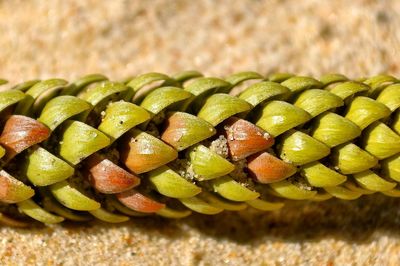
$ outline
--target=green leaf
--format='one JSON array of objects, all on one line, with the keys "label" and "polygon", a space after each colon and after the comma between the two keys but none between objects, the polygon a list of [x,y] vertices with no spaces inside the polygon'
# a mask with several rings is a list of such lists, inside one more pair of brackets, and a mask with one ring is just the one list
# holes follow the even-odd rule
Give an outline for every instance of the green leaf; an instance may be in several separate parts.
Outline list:
[{"label": "green leaf", "polygon": [[198,117],[203,119],[208,122],[214,126],[218,125],[220,123],[226,119],[232,116],[248,111],[252,109],[251,105],[245,101],[236,97],[225,94],[213,94],[212,96],[208,97],[203,106],[198,113]]},{"label": "green leaf", "polygon": [[317,118],[313,121],[315,128],[310,136],[322,142],[331,148],[337,146],[353,139],[361,135],[361,131],[359,127],[355,124],[349,120],[341,116],[331,112],[328,112],[323,114]]},{"label": "green leaf", "polygon": [[311,199],[309,200],[312,201],[318,202],[327,200],[332,198],[333,196],[330,194],[326,192],[319,192]]},{"label": "green leaf", "polygon": [[189,92],[195,96],[187,100],[183,105],[181,109],[182,110],[190,109],[193,113],[197,113],[203,105],[205,100],[213,93],[221,92],[225,93],[229,92],[232,87],[232,85],[224,80],[216,78],[208,78],[202,77],[194,80],[187,85],[185,85],[185,90]]},{"label": "green leaf", "polygon": [[208,215],[213,215],[221,212],[224,210],[221,208],[215,207],[208,203],[204,200],[200,198],[195,196],[196,197],[187,198],[183,198],[179,199],[180,202],[188,208],[196,212]]},{"label": "green leaf", "polygon": [[140,105],[142,107],[149,111],[155,115],[159,113],[166,108],[171,105],[182,101],[188,99],[193,96],[191,93],[180,88],[176,87],[162,87],[156,89],[148,94],[144,99]]},{"label": "green leaf", "polygon": [[65,95],[77,95],[86,87],[92,84],[103,81],[108,80],[109,79],[105,76],[101,74],[89,74],[78,79],[70,86],[63,91],[62,94]]},{"label": "green leaf", "polygon": [[320,81],[325,85],[323,86],[327,86],[334,83],[343,82],[347,81],[348,79],[347,77],[341,74],[333,73],[331,74],[327,74],[320,77]]},{"label": "green leaf", "polygon": [[271,101],[266,104],[262,109],[261,116],[255,124],[260,127],[266,131],[272,136],[276,137],[285,132],[310,120],[311,116],[304,110],[297,107],[286,102],[280,101]]},{"label": "green leaf", "polygon": [[399,81],[398,79],[390,75],[385,74],[381,74],[369,78],[364,81],[364,83],[370,86],[371,88],[368,93],[371,96],[375,98],[376,95],[383,89],[387,86],[394,83],[398,83]]},{"label": "green leaf", "polygon": [[194,173],[198,176],[198,180],[207,180],[212,179],[226,175],[233,171],[235,168],[235,166],[227,160],[220,156],[203,145],[197,145],[190,150],[189,155],[190,161],[192,165]]},{"label": "green leaf", "polygon": [[42,80],[28,80],[30,81],[21,82],[23,83],[18,84],[11,89],[12,90],[19,90],[23,92],[24,92],[30,89],[32,86],[41,81]]},{"label": "green leaf", "polygon": [[76,115],[88,110],[92,108],[90,104],[83,100],[73,96],[59,96],[49,101],[44,107],[38,120],[48,126],[52,131],[56,128],[62,123],[68,119]]},{"label": "green leaf", "polygon": [[338,96],[344,100],[351,96],[361,92],[368,91],[369,87],[365,84],[353,81],[349,81],[347,82],[341,83],[330,90],[330,92]]},{"label": "green leaf", "polygon": [[107,77],[101,74],[94,73],[96,74],[90,74],[82,77],[75,81],[74,83],[76,87],[81,88],[93,83],[96,82],[107,80]]},{"label": "green leaf", "polygon": [[297,76],[295,76],[288,79],[287,79],[281,83],[284,86],[290,89],[292,93],[295,92],[295,93],[303,91],[307,89],[318,88],[324,87],[323,86],[323,84],[317,80],[313,78],[309,77]]},{"label": "green leaf", "polygon": [[159,215],[166,218],[178,219],[183,218],[189,216],[192,212],[189,210],[178,210],[167,207],[165,207],[156,212]]},{"label": "green leaf", "polygon": [[363,132],[364,145],[364,149],[376,157],[381,160],[389,157],[395,154],[400,152],[400,136],[393,131],[386,125],[380,122],[375,122]]},{"label": "green leaf", "polygon": [[221,195],[223,197],[233,201],[247,201],[255,199],[260,196],[260,194],[248,188],[234,180],[230,177],[229,176],[225,176],[211,181],[213,186],[214,191]]},{"label": "green leaf", "polygon": [[300,173],[305,177],[310,185],[317,187],[336,186],[346,181],[347,177],[338,173],[331,169],[318,162],[313,162],[303,166]]},{"label": "green leaf", "polygon": [[301,200],[312,199],[317,193],[317,191],[313,190],[307,190],[297,186],[293,184],[286,180],[285,180],[274,183],[271,183],[270,186],[273,190],[278,196],[294,200]]},{"label": "green leaf", "polygon": [[[173,80],[168,76],[164,74],[153,72],[152,73],[148,73],[140,75],[132,79],[127,85],[129,89],[125,95],[124,96],[124,100],[128,101],[132,101],[132,100],[136,93],[144,87],[150,85],[151,83],[163,81],[165,85],[168,84],[173,84],[176,82]],[[151,89],[154,89],[158,87],[155,87]],[[152,90],[148,91],[146,92],[148,93]],[[142,97],[144,96],[146,95],[142,95]]]},{"label": "green leaf", "polygon": [[266,78],[270,81],[280,83],[294,76],[293,74],[289,73],[272,73]]},{"label": "green leaf", "polygon": [[393,190],[384,191],[380,192],[383,194],[390,197],[398,197],[396,198],[400,197],[400,190],[398,189],[391,189]]},{"label": "green leaf", "polygon": [[268,100],[274,99],[276,97],[285,95],[290,93],[289,89],[277,83],[268,81],[263,81],[265,82],[260,82],[252,85],[243,91],[239,96],[239,98],[244,100],[248,102],[254,106],[254,107]]},{"label": "green leaf", "polygon": [[281,142],[281,144],[278,148],[280,157],[286,161],[293,163],[297,165],[303,165],[323,158],[330,154],[330,150],[328,146],[311,137],[306,134],[299,131],[291,131],[283,135]]},{"label": "green leaf", "polygon": [[33,200],[30,199],[17,203],[18,207],[19,210],[30,217],[43,223],[50,224],[55,224],[64,221],[64,218],[50,213],[45,210],[38,205],[33,201]]},{"label": "green leaf", "polygon": [[148,177],[150,182],[160,194],[164,195],[168,197],[177,198],[187,198],[192,197],[200,193],[201,189],[194,184],[188,181],[175,172],[167,166],[162,166],[148,173]]},{"label": "green leaf", "polygon": [[381,160],[381,165],[384,175],[398,182],[400,182],[400,154],[397,154],[382,161]]},{"label": "green leaf", "polygon": [[369,190],[374,191],[385,191],[393,189],[397,184],[395,182],[391,182],[387,181],[379,176],[373,172],[369,170],[359,173],[353,174],[354,177],[358,184],[362,187]]},{"label": "green leaf", "polygon": [[8,107],[21,101],[25,98],[25,94],[22,92],[18,90],[8,90],[4,91],[1,91],[0,94],[0,113]]},{"label": "green leaf", "polygon": [[150,115],[147,111],[140,107],[134,104],[122,101],[109,104],[105,112],[105,115],[101,123],[98,128],[101,131],[106,134],[114,140],[117,139],[125,133],[134,127],[150,119]]},{"label": "green leaf", "polygon": [[92,104],[92,106],[95,106],[102,101],[106,99],[112,95],[126,91],[128,88],[122,83],[105,81],[101,83],[97,86],[87,91],[82,95],[79,97],[81,98]]},{"label": "green leaf", "polygon": [[272,211],[280,209],[284,206],[284,203],[278,202],[270,202],[260,199],[253,199],[255,200],[246,201],[247,204],[252,207],[259,210],[266,211]]},{"label": "green leaf", "polygon": [[26,174],[28,178],[34,185],[39,186],[46,186],[62,181],[66,179],[74,174],[74,168],[67,163],[52,154],[43,148],[37,147],[29,153],[27,157]]},{"label": "green leaf", "polygon": [[204,191],[198,196],[201,198],[205,200],[206,202],[215,207],[218,208],[231,211],[239,211],[244,209],[248,206],[244,203],[240,202],[231,201],[222,197],[217,194],[212,193]]},{"label": "green leaf", "polygon": [[364,171],[377,165],[378,159],[373,156],[359,147],[352,143],[351,143],[336,147],[332,151],[331,157],[333,165],[339,169],[341,173],[346,174],[350,174]]},{"label": "green leaf", "polygon": [[344,104],[342,99],[334,94],[330,93],[329,91],[317,89],[311,89],[305,91],[299,95],[297,99],[295,100],[294,105],[304,110],[309,113],[313,118],[320,114],[326,111],[343,105]]},{"label": "green leaf", "polygon": [[182,83],[191,79],[198,78],[203,76],[203,74],[197,71],[192,71],[188,70],[190,71],[184,71],[177,73],[174,76],[173,74],[173,79],[181,83]]},{"label": "green leaf", "polygon": [[47,210],[48,210],[57,214],[60,216],[72,221],[84,222],[88,221],[92,219],[92,217],[91,217],[85,213],[81,213],[74,211],[71,210],[65,207],[59,203],[53,197],[49,196],[45,196],[42,200],[43,207]]},{"label": "green leaf", "polygon": [[60,156],[69,163],[73,165],[77,164],[87,157],[99,150],[106,147],[110,144],[110,139],[105,135],[101,132],[89,126],[84,123],[77,121],[67,121],[65,129],[62,135],[62,138],[60,144]]},{"label": "green leaf", "polygon": [[243,82],[247,80],[256,79],[263,79],[263,75],[262,77],[259,73],[250,71],[245,71],[247,72],[241,72],[233,74],[224,79],[234,86],[236,86]]},{"label": "green leaf", "polygon": [[191,93],[196,96],[198,96],[204,93],[212,91],[221,91],[226,92],[230,89],[232,85],[228,82],[224,80],[217,78],[209,78],[203,77],[205,78],[199,78],[195,80],[186,86],[185,85],[185,90]]},{"label": "green leaf", "polygon": [[54,197],[63,205],[66,207],[74,210],[85,211],[95,210],[101,207],[99,203],[87,196],[81,192],[76,188],[72,186],[66,181],[61,181],[61,182],[51,185],[49,188]]},{"label": "green leaf", "polygon": [[361,131],[372,123],[383,118],[390,116],[391,112],[389,108],[388,108],[383,104],[376,101],[370,98],[366,97],[359,96],[354,99],[351,103],[348,109],[347,113],[345,117],[350,120],[361,128]]},{"label": "green leaf", "polygon": [[63,88],[69,83],[65,80],[61,79],[49,79],[37,83],[30,88],[30,89],[25,92],[26,96],[22,101],[20,101],[16,108],[15,113],[24,115],[37,114],[42,110],[43,106]]},{"label": "green leaf", "polygon": [[102,221],[110,223],[120,223],[125,222],[129,220],[129,218],[128,216],[112,213],[108,211],[103,208],[99,208],[99,209],[89,211],[93,216]]},{"label": "green leaf", "polygon": [[354,191],[351,190],[341,186],[336,186],[332,187],[325,187],[324,189],[330,194],[337,198],[345,200],[354,200],[362,196],[362,193]]},{"label": "green leaf", "polygon": [[381,92],[376,100],[381,103],[385,104],[392,112],[399,108],[400,106],[400,84],[399,83],[395,84],[394,84],[387,87]]},{"label": "green leaf", "polygon": [[376,193],[374,192],[376,191],[372,191],[361,187],[355,183],[351,180],[348,180],[341,186],[344,187],[353,191],[360,193],[364,195],[368,195]]}]

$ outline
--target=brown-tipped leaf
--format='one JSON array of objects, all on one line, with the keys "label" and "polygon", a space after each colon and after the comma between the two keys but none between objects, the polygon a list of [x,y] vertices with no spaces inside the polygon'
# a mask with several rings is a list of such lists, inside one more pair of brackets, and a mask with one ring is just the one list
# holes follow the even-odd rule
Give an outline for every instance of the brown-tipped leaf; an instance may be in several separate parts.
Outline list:
[{"label": "brown-tipped leaf", "polygon": [[165,207],[165,204],[160,203],[141,193],[133,189],[117,194],[116,195],[117,199],[123,204],[127,207],[135,211],[146,213],[154,213]]},{"label": "brown-tipped leaf", "polygon": [[150,171],[166,164],[176,159],[178,155],[177,151],[166,143],[147,133],[138,130],[134,130],[127,135],[121,142],[121,156],[122,160],[129,169],[135,173],[138,174]]},{"label": "brown-tipped leaf", "polygon": [[266,150],[274,144],[274,138],[267,133],[263,130],[255,125],[243,119],[241,119],[234,117],[230,117],[224,124],[224,128],[230,154],[233,160],[240,160],[260,151]]},{"label": "brown-tipped leaf", "polygon": [[261,153],[253,155],[248,158],[248,169],[251,174],[255,180],[261,183],[271,183],[279,181],[284,179],[296,173],[296,167],[289,163],[285,162],[270,154],[266,152]]},{"label": "brown-tipped leaf", "polygon": [[17,154],[30,147],[47,139],[50,135],[50,129],[46,126],[38,121],[29,117],[24,116],[20,115],[12,115],[6,122],[2,133],[0,137],[0,143],[7,151],[6,160],[10,160],[12,158]]},{"label": "brown-tipped leaf", "polygon": [[5,170],[0,170],[0,201],[7,203],[15,203],[23,201],[30,198],[34,195],[34,190],[9,174]]},{"label": "brown-tipped leaf", "polygon": [[128,172],[111,161],[97,154],[94,154],[87,159],[86,164],[88,168],[89,172],[89,180],[93,187],[100,192],[106,194],[110,194],[122,192],[139,185],[140,179],[136,176]]}]

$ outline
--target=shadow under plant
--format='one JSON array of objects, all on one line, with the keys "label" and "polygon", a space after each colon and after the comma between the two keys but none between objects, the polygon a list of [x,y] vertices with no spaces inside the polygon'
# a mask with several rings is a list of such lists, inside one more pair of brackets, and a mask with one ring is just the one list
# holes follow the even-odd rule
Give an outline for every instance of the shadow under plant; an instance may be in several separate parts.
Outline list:
[{"label": "shadow under plant", "polygon": [[379,232],[383,234],[400,237],[400,199],[389,198],[380,195],[364,196],[365,197],[354,201],[345,201],[333,199],[323,202],[288,202],[284,208],[277,212],[264,213],[258,212],[225,213],[212,217],[193,217],[186,222],[203,233],[232,240],[241,243],[252,243],[265,240],[265,238],[273,238],[288,242],[309,241],[316,241],[320,239],[329,237],[350,242],[369,242],[373,233]]},{"label": "shadow under plant", "polygon": [[[195,214],[182,220],[173,220],[156,217],[133,217],[130,222],[119,224],[107,224],[94,221],[86,224],[66,223],[60,225],[75,235],[85,230],[91,231],[95,226],[104,229],[115,227],[125,227],[133,231],[137,230],[155,237],[161,235],[166,238],[173,239],[187,237],[189,227],[208,237],[219,239],[224,239],[245,245],[249,244],[253,245],[263,242],[268,239],[274,239],[286,242],[309,242],[327,238],[332,238],[352,243],[367,243],[373,240],[372,235],[379,232],[380,235],[389,235],[400,239],[400,199],[392,198],[380,195],[369,195],[354,201],[346,201],[334,199],[323,202],[289,202],[281,210],[273,212],[262,212],[250,210],[246,210],[239,212],[226,212],[212,216]],[[51,233],[52,230],[37,228],[38,233]],[[32,233],[31,229],[15,229],[23,233]]]}]

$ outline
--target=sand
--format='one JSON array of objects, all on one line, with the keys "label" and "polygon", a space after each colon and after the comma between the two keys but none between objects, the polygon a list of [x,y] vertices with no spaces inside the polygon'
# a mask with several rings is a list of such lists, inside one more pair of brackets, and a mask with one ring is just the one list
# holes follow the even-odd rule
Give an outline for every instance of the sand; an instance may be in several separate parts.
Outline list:
[{"label": "sand", "polygon": [[[264,74],[276,71],[285,71],[316,76],[329,72],[340,72],[354,78],[386,72],[400,77],[400,1],[294,1],[161,1],[6,1],[0,2],[0,76],[9,80],[11,84],[27,79],[57,77],[72,79],[85,74],[96,72],[104,73],[112,79],[119,79],[146,72],[158,71],[170,74],[186,69],[197,69],[208,75],[224,76],[240,70],[254,70]],[[351,202],[332,200],[321,203],[298,202],[289,204],[280,211],[267,213],[252,212],[226,213],[211,217],[197,215],[176,222],[159,218],[136,218],[122,225],[110,225],[95,223],[80,226],[69,224],[58,226],[26,229],[0,228],[0,265],[398,265],[400,261],[400,200],[374,195]]]}]

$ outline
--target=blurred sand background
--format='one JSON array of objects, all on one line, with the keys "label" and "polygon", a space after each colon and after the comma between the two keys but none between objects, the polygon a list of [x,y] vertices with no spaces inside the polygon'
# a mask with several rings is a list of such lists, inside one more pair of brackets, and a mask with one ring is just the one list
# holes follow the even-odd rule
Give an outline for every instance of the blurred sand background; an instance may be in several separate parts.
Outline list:
[{"label": "blurred sand background", "polygon": [[[0,77],[8,79],[12,83],[34,78],[62,77],[72,79],[85,74],[99,72],[116,79],[151,71],[158,71],[172,74],[180,70],[195,69],[210,75],[224,76],[235,71],[254,70],[264,74],[275,71],[286,71],[317,76],[329,72],[340,72],[354,78],[385,72],[400,76],[400,1],[346,1],[291,0],[279,1],[163,1],[82,1],[14,1],[0,0]],[[295,203],[273,213],[226,213],[212,217],[196,216],[179,221],[171,221],[155,218],[136,219],[123,225],[90,224],[83,226],[69,225],[31,229],[0,228],[0,265],[400,265],[400,200],[373,196],[352,202],[331,200],[323,203]]]}]

